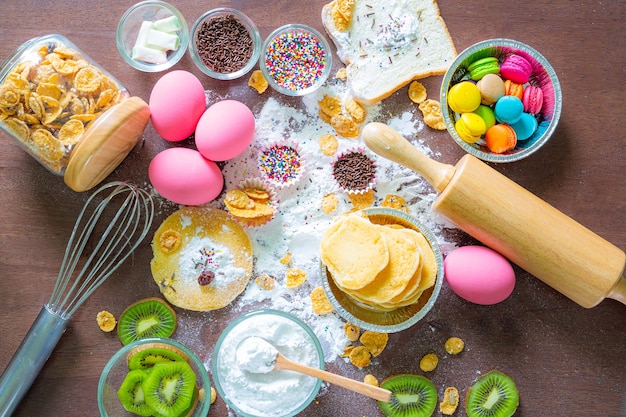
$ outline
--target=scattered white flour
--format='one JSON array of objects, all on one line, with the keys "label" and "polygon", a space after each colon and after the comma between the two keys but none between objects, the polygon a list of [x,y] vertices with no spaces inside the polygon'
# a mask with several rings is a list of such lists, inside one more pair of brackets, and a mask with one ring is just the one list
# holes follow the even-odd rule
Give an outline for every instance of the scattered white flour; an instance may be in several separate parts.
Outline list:
[{"label": "scattered white flour", "polygon": [[[260,149],[278,142],[290,141],[296,143],[305,160],[305,172],[298,182],[288,188],[276,190],[279,201],[279,212],[271,222],[261,227],[247,229],[253,245],[254,267],[252,278],[245,291],[233,301],[231,308],[235,311],[248,311],[252,309],[274,309],[288,312],[305,322],[321,341],[326,363],[337,360],[348,342],[343,329],[345,321],[335,313],[319,316],[312,311],[310,293],[314,288],[322,285],[319,262],[319,246],[321,237],[335,215],[351,210],[353,206],[347,196],[340,191],[332,176],[331,164],[335,158],[323,155],[317,142],[323,134],[334,134],[339,142],[337,156],[348,149],[361,148],[377,162],[376,204],[380,204],[387,194],[400,195],[405,199],[412,215],[435,235],[444,254],[456,246],[444,238],[442,230],[453,226],[430,209],[437,194],[426,181],[412,171],[369,151],[361,139],[345,139],[335,134],[334,129],[319,118],[317,102],[326,94],[348,98],[344,83],[333,79],[315,93],[303,97],[298,108],[271,97],[267,99],[261,109],[254,109],[256,124],[255,138],[248,150],[223,165],[222,170],[225,180],[225,191],[237,187],[243,179],[262,176],[257,166],[257,157]],[[419,134],[425,128],[419,112],[407,112],[391,115],[385,111],[381,103],[367,107],[367,119],[361,126],[373,121],[387,123],[425,154],[435,159],[440,155],[434,154]],[[295,289],[285,288],[285,274],[289,266],[278,261],[289,253],[292,257],[292,266],[304,270],[307,275],[306,283]],[[339,204],[335,212],[326,215],[321,209],[322,198],[331,192],[338,196]],[[276,277],[275,289],[263,291],[253,279],[263,273]],[[198,329],[180,322],[177,333],[184,337],[186,333],[195,337]],[[225,99],[238,99],[233,96],[220,96],[208,90],[208,102],[212,103]],[[207,204],[224,210],[222,198]],[[203,359],[208,370],[211,366],[210,351]],[[171,209],[166,201],[161,201],[162,208]]]},{"label": "scattered white flour", "polygon": [[[361,139],[346,139],[336,135],[333,128],[319,119],[317,103],[325,94],[347,98],[345,83],[336,81],[329,81],[321,90],[302,98],[302,108],[297,108],[270,97],[259,111],[255,111],[256,125],[255,140],[247,151],[226,163],[222,168],[226,190],[234,188],[243,180],[250,177],[262,177],[257,165],[257,155],[262,148],[278,142],[290,141],[296,143],[305,161],[305,172],[299,182],[285,189],[276,189],[279,200],[279,212],[271,222],[261,227],[247,229],[252,242],[255,260],[253,276],[246,290],[233,303],[233,309],[247,309],[251,306],[275,309],[291,313],[309,325],[321,341],[327,363],[336,360],[343,351],[347,341],[343,329],[344,321],[335,313],[320,316],[312,312],[310,294],[315,287],[322,285],[319,264],[319,246],[321,237],[335,215],[353,209],[350,200],[339,189],[332,176],[331,164],[335,159],[320,152],[318,141],[323,134],[335,134],[340,145],[336,155],[350,149],[360,148],[377,161],[376,202],[380,203],[387,194],[398,194],[406,200],[412,214],[440,240],[440,245],[451,247],[452,243],[444,242],[440,230],[451,226],[431,211],[431,206],[436,194],[428,183],[410,170],[369,152]],[[367,118],[364,124],[373,121],[383,122],[391,126],[428,156],[437,157],[416,135],[424,129],[423,121],[408,111],[391,117],[382,110],[381,103],[367,107]],[[289,266],[279,262],[287,253],[291,254],[294,266],[303,270],[308,274],[305,284],[295,289],[285,288],[285,272]],[[321,210],[322,197],[333,192],[339,198],[339,208],[329,215]],[[266,273],[277,278],[274,290],[262,290],[254,281],[254,277]],[[216,200],[209,204],[223,209],[223,202]],[[229,97],[209,97],[210,103]]]}]

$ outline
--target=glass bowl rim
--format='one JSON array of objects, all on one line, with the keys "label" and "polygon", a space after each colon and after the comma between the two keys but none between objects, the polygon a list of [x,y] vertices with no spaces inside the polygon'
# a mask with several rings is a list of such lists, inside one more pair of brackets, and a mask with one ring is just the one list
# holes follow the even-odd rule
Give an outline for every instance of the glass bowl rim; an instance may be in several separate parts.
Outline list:
[{"label": "glass bowl rim", "polygon": [[443,262],[443,256],[436,238],[430,229],[425,226],[413,216],[403,211],[397,209],[384,207],[372,207],[359,210],[368,215],[377,215],[377,214],[397,216],[413,225],[422,233],[429,243],[434,253],[437,263],[437,275],[432,293],[428,300],[420,310],[408,319],[400,323],[391,325],[370,323],[356,316],[347,310],[334,295],[327,278],[326,267],[320,259],[320,270],[324,292],[331,303],[339,315],[349,322],[356,325],[365,330],[387,333],[393,333],[403,331],[414,325],[425,317],[434,306],[439,296],[443,282],[444,273]]},{"label": "glass bowl rim", "polygon": [[[97,391],[97,400],[100,413],[103,417],[109,415],[104,405],[104,390],[107,379],[112,369],[120,360],[124,360],[130,351],[138,346],[151,343],[161,343],[173,346],[183,351],[198,370],[198,376],[202,382],[201,388],[205,388],[206,395],[211,385],[207,370],[204,365],[195,352],[180,342],[169,338],[146,338],[137,340],[123,346],[114,353],[105,365],[99,379]],[[206,397],[204,402],[199,403],[194,414],[199,411],[201,415],[207,415],[210,407],[210,402]]]},{"label": "glass bowl rim", "polygon": [[[319,89],[327,80],[332,69],[333,58],[332,57],[332,50],[328,41],[321,32],[310,26],[298,23],[290,23],[279,27],[273,30],[263,42],[259,59],[259,67],[265,78],[273,89],[283,94],[294,97],[307,95]],[[265,53],[269,45],[277,36],[283,32],[294,30],[308,31],[315,36],[322,45],[326,54],[326,64],[320,78],[312,85],[304,89],[298,90],[291,90],[278,85],[273,78],[269,74],[265,65]]]},{"label": "glass bowl rim", "polygon": [[[190,33],[188,47],[192,60],[201,71],[212,78],[220,80],[231,80],[239,78],[248,73],[257,63],[261,54],[261,40],[260,33],[256,25],[249,16],[237,9],[226,7],[219,7],[207,11],[198,17],[191,28]],[[234,72],[230,73],[222,73],[214,71],[206,66],[198,54],[195,39],[197,30],[204,21],[210,17],[229,14],[234,15],[246,28],[250,34],[254,45],[251,57],[244,67]]]},{"label": "glass bowl rim", "polygon": [[[481,41],[471,45],[458,54],[444,75],[440,89],[440,100],[445,125],[447,130],[457,144],[468,153],[484,161],[498,163],[514,162],[523,159],[539,150],[550,138],[556,129],[559,121],[562,109],[562,92],[558,76],[550,63],[541,53],[531,46],[520,41],[506,38],[495,38]],[[461,139],[454,127],[454,122],[451,118],[447,106],[447,92],[453,77],[460,65],[471,55],[484,50],[499,47],[516,49],[531,55],[544,69],[553,87],[554,93],[554,112],[546,130],[531,146],[509,154],[499,154],[483,151]]]},{"label": "glass bowl rim", "polygon": [[[247,413],[243,411],[226,396],[220,382],[220,375],[217,363],[222,344],[230,332],[238,325],[246,320],[256,316],[271,315],[279,316],[287,319],[293,322],[306,332],[313,342],[317,352],[319,361],[319,369],[324,370],[325,366],[325,357],[319,339],[310,327],[301,319],[290,313],[276,309],[264,308],[263,309],[255,310],[248,312],[238,317],[227,325],[221,333],[216,342],[213,351],[211,362],[211,371],[216,389],[223,400],[230,407],[239,415],[243,417],[257,417],[256,415]],[[322,384],[322,380],[318,379],[307,399],[298,407],[282,417],[293,417],[308,407],[318,394]]]},{"label": "glass bowl rim", "polygon": [[[128,8],[119,20],[116,30],[116,45],[119,52],[125,62],[132,67],[144,72],[160,72],[169,69],[179,62],[186,53],[189,41],[189,30],[186,20],[181,12],[174,6],[164,1],[158,0],[146,0],[137,3]],[[165,63],[159,64],[155,64],[147,63],[133,59],[125,48],[121,39],[125,24],[132,14],[143,7],[160,7],[166,9],[178,19],[181,27],[179,35],[180,43],[179,48],[171,53]]]}]

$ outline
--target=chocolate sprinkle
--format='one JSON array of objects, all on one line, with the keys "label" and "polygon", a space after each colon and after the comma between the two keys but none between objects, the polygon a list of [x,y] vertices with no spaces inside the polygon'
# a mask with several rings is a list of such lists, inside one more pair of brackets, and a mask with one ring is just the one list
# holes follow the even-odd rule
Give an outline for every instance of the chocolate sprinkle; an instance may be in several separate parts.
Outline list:
[{"label": "chocolate sprinkle", "polygon": [[230,73],[238,71],[246,65],[251,58],[254,48],[252,36],[243,24],[233,15],[227,15],[213,18],[202,23],[199,29],[195,40],[199,56],[205,65],[212,70],[219,73]]},{"label": "chocolate sprinkle", "polygon": [[344,189],[350,191],[355,191],[364,190],[368,188],[370,184],[375,180],[376,170],[375,162],[362,152],[356,151],[352,151],[340,156],[338,160],[334,163],[333,170],[333,175],[338,184]]}]

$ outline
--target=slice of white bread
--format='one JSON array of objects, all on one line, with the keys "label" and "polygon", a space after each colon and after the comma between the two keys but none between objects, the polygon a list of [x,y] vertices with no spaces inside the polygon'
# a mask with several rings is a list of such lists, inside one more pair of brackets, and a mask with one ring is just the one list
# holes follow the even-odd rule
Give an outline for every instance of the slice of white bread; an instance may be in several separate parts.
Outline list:
[{"label": "slice of white bread", "polygon": [[351,18],[346,28],[337,28],[332,15],[337,16],[339,4],[343,4],[346,0],[333,0],[322,8],[322,22],[326,31],[334,43],[337,50],[337,55],[346,66],[347,82],[353,97],[362,104],[374,104],[389,96],[412,80],[445,73],[457,54],[456,49],[435,0],[354,0]]}]

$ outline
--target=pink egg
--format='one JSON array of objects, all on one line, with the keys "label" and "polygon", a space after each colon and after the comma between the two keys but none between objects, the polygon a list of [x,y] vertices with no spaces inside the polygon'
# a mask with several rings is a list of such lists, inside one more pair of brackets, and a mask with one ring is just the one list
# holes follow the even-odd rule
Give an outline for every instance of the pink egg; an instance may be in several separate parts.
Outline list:
[{"label": "pink egg", "polygon": [[214,161],[223,161],[234,158],[245,150],[253,140],[255,128],[255,121],[253,113],[245,104],[235,100],[224,100],[211,105],[204,113],[197,125],[195,135],[195,142],[198,150],[205,157]]},{"label": "pink egg", "polygon": [[194,133],[198,121],[206,109],[206,100],[203,86],[197,77],[188,71],[177,70],[168,73],[161,77],[153,87],[149,101],[152,123],[157,133],[167,141],[181,141]]},{"label": "pink egg", "polygon": [[444,262],[444,270],[446,279],[450,287],[457,295],[466,300],[476,304],[489,305],[498,303],[509,297],[513,291],[515,284],[515,273],[509,261],[498,253],[486,247],[478,246],[465,246],[454,250],[447,256]]},{"label": "pink egg", "polygon": [[166,149],[154,157],[149,166],[149,177],[153,186],[162,197],[182,205],[199,205],[212,201],[222,192],[224,182],[223,175],[215,162],[206,159],[196,150],[180,147]]}]

